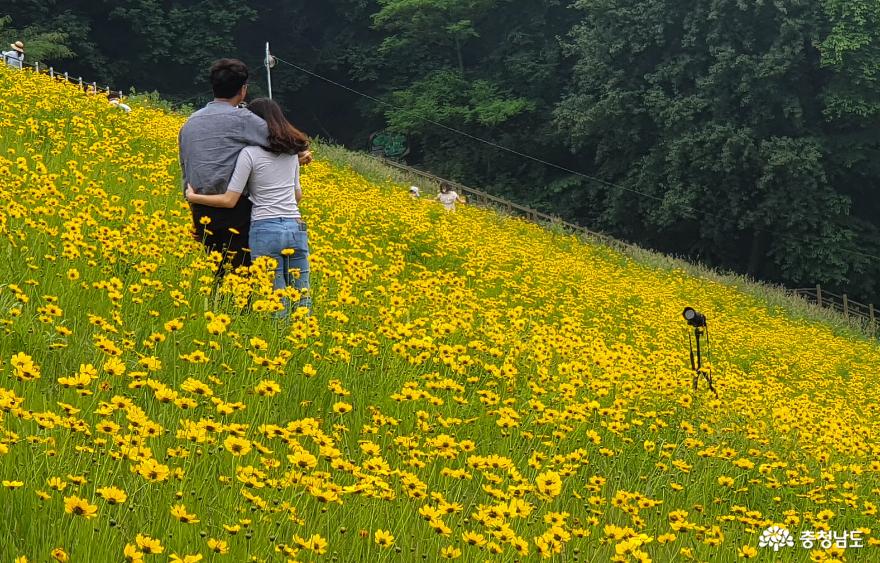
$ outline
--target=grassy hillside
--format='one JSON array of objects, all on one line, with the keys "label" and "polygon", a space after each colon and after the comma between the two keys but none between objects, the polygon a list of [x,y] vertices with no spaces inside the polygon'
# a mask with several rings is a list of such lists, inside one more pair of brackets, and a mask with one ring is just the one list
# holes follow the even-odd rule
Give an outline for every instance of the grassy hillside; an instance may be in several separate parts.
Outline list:
[{"label": "grassy hillside", "polygon": [[[129,560],[284,561],[432,561],[447,557],[470,561],[620,561],[849,560],[873,561],[880,469],[877,344],[779,308],[735,288],[676,269],[656,268],[610,249],[471,207],[448,213],[430,201],[414,201],[391,182],[369,181],[351,170],[320,159],[306,169],[304,211],[310,227],[315,315],[278,324],[269,312],[278,301],[264,267],[227,276],[217,296],[211,296],[213,263],[193,240],[177,177],[176,134],[184,118],[141,107],[129,115],[46,77],[0,69],[0,256],[0,558],[94,562]],[[690,387],[686,327],[679,314],[692,304],[710,317],[712,365],[721,398]],[[862,530],[864,549],[804,549],[798,541],[802,530]],[[793,548],[757,548],[761,531],[773,524],[785,525],[796,538]]]}]

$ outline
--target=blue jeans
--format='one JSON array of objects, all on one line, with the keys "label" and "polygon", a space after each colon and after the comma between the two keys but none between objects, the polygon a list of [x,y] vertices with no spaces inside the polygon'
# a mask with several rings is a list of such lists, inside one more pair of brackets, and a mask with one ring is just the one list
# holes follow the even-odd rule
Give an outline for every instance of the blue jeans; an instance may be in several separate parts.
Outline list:
[{"label": "blue jeans", "polygon": [[[310,281],[309,252],[307,228],[303,221],[291,218],[270,218],[251,222],[249,241],[252,258],[267,256],[276,259],[277,267],[275,272],[274,289],[283,289],[292,285],[302,294],[298,306],[311,310],[312,301],[309,293]],[[289,307],[285,297],[285,310],[282,316],[289,314]],[[298,277],[293,274],[291,270],[298,270]],[[292,248],[293,254],[288,254]]]}]

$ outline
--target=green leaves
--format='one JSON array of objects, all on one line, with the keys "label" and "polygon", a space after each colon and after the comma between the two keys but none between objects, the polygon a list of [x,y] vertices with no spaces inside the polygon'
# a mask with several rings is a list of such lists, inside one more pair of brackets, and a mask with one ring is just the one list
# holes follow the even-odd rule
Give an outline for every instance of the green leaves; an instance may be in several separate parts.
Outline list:
[{"label": "green leaves", "polygon": [[466,125],[497,126],[516,116],[533,109],[534,105],[527,100],[511,96],[500,91],[498,86],[486,80],[469,81],[455,71],[444,70],[432,73],[409,88],[392,93],[392,102],[400,108],[386,110],[386,116],[392,128],[399,131],[410,133],[435,127],[423,121],[427,118],[454,127],[461,127]]},{"label": "green leaves", "polygon": [[832,120],[877,119],[880,115],[880,82],[878,78],[878,64],[880,60],[880,4],[870,0],[823,0],[822,6],[830,21],[831,29],[819,45],[822,53],[824,67],[833,71],[834,77],[826,99],[826,113]]}]

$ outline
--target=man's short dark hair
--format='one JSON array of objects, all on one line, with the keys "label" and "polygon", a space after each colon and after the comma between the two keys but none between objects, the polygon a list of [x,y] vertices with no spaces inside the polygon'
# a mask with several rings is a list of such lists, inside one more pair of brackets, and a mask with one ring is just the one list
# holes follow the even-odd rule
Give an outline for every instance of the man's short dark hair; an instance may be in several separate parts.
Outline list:
[{"label": "man's short dark hair", "polygon": [[210,71],[210,79],[214,96],[221,99],[229,99],[236,96],[248,81],[249,73],[248,68],[242,61],[235,59],[220,59],[213,64]]}]

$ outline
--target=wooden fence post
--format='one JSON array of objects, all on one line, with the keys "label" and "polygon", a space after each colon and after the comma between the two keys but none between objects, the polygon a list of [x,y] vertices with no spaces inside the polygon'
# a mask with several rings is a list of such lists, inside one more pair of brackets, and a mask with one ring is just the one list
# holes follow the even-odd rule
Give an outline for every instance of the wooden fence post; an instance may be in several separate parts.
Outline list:
[{"label": "wooden fence post", "polygon": [[873,304],[869,304],[869,312],[870,326],[870,330],[872,335],[875,333],[876,327],[875,309]]},{"label": "wooden fence post", "polygon": [[842,296],[843,304],[843,312],[845,316],[848,316],[849,314],[848,298],[845,292]]},{"label": "wooden fence post", "polygon": [[821,285],[817,284],[816,287],[816,293],[817,303],[819,307],[823,306],[822,300]]}]

